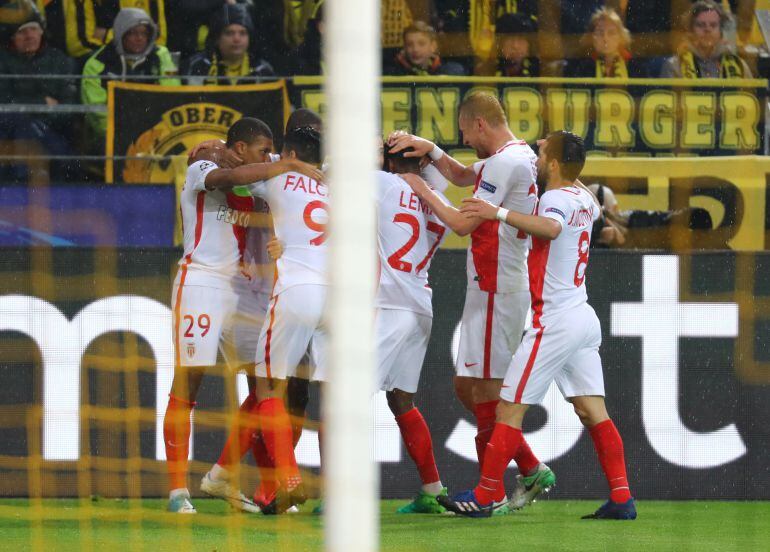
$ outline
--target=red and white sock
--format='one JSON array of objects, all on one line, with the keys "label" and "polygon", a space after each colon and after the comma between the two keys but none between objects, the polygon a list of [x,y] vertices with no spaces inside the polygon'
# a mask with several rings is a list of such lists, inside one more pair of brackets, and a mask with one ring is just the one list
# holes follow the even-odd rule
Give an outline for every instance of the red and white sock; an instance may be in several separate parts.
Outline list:
[{"label": "red and white sock", "polygon": [[257,431],[252,441],[252,453],[259,471],[260,477],[260,483],[254,495],[254,500],[263,500],[268,503],[277,490],[277,482],[275,474],[275,467],[265,445],[261,432]]},{"label": "red and white sock", "polygon": [[521,443],[513,459],[517,464],[520,474],[527,476],[532,475],[536,471],[540,464],[539,460],[532,452],[525,438],[522,437]]},{"label": "red and white sock", "polygon": [[[278,487],[273,460],[268,453],[261,432],[257,431],[253,436],[251,446],[253,455],[260,474],[260,483],[254,495],[254,499],[262,501],[269,502],[270,498],[274,495]],[[298,418],[294,416],[290,416],[292,427],[292,445],[295,450],[304,428],[304,417]],[[321,449],[321,428],[319,428],[319,449]]]},{"label": "red and white sock", "polygon": [[250,393],[240,407],[235,420],[230,430],[228,437],[221,454],[217,462],[217,465],[227,470],[238,464],[242,458],[251,447],[253,440],[253,436],[258,428],[257,403],[255,394]]},{"label": "red and white sock", "polygon": [[398,425],[408,453],[416,465],[423,485],[423,491],[433,495],[438,495],[443,488],[439,476],[434,456],[430,431],[423,417],[418,409],[415,407],[405,413],[395,418]]},{"label": "red and white sock", "polygon": [[476,418],[477,426],[477,434],[475,439],[477,454],[480,469],[484,462],[484,456],[487,444],[492,434],[495,425],[496,417],[496,408],[499,401],[496,400],[483,403],[476,404],[474,408],[474,414]]},{"label": "red and white sock", "polygon": [[259,423],[263,441],[268,454],[275,466],[277,480],[290,490],[298,484],[301,480],[292,445],[292,432],[290,420],[281,398],[267,398],[258,404]]},{"label": "red and white sock", "polygon": [[164,419],[163,430],[170,490],[186,488],[189,451],[189,442],[191,430],[190,416],[196,402],[190,402],[169,394],[169,399]]},{"label": "red and white sock", "polygon": [[479,483],[473,491],[479,503],[484,504],[502,500],[505,494],[505,489],[503,483],[503,477],[506,469],[516,454],[523,439],[522,431],[502,423],[496,423],[484,455],[484,462]]},{"label": "red and white sock", "polygon": [[630,499],[631,495],[626,472],[623,442],[611,418],[594,426],[589,430],[603,471],[608,482],[610,490],[610,500],[617,503],[625,503]]}]

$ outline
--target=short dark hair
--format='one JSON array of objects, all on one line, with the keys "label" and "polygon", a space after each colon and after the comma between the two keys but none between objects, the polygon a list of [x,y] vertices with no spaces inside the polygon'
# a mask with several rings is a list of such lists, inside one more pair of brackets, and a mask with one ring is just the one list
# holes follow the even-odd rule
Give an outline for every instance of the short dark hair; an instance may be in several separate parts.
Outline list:
[{"label": "short dark hair", "polygon": [[305,126],[315,128],[320,132],[322,125],[322,118],[315,112],[307,108],[299,108],[292,112],[287,121],[285,132],[287,133],[296,128]]},{"label": "short dark hair", "polygon": [[272,140],[273,136],[272,132],[268,125],[260,119],[249,117],[244,117],[235,122],[228,130],[226,142],[226,147],[232,147],[237,142],[241,141],[250,144],[257,140],[260,136]]},{"label": "short dark hair", "polygon": [[577,179],[584,166],[586,158],[586,152],[583,139],[575,134],[564,130],[560,130],[552,133],[547,136],[546,141],[547,146],[545,155],[547,160],[555,160],[559,163],[562,177],[567,180],[573,181]]},{"label": "short dark hair", "polygon": [[415,150],[411,146],[398,152],[392,152],[389,144],[385,143],[384,148],[384,157],[386,170],[389,169],[389,172],[400,173],[413,173],[418,174],[420,171],[420,157],[406,157],[404,154]]},{"label": "short dark hair", "polygon": [[298,159],[310,163],[317,164],[321,162],[321,134],[315,129],[309,126],[302,126],[288,131],[284,140],[284,148],[287,152],[294,151]]}]

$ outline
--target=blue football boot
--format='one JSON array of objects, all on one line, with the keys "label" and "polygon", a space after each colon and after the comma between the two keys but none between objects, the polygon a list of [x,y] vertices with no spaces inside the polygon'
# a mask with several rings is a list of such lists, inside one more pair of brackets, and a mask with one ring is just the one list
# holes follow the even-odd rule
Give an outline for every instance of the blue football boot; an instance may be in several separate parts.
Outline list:
[{"label": "blue football boot", "polygon": [[637,516],[635,505],[635,500],[632,498],[624,503],[617,503],[610,500],[606,502],[592,514],[585,515],[580,519],[601,519],[624,520],[635,520]]}]

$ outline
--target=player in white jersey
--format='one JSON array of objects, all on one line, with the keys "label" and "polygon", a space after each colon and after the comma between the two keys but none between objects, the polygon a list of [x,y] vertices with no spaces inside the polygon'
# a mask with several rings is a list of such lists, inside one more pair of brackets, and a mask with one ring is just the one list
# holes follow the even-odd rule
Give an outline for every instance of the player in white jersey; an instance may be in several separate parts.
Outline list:
[{"label": "player in white jersey", "polygon": [[[184,231],[184,250],[172,295],[174,319],[175,372],[164,422],[164,434],[170,485],[169,511],[183,513],[195,513],[186,484],[189,449],[190,416],[205,369],[216,366],[218,349],[222,352],[230,368],[253,371],[253,357],[256,345],[253,335],[242,328],[259,310],[248,289],[248,280],[242,271],[242,256],[245,243],[245,228],[253,203],[252,198],[236,196],[229,191],[232,187],[271,177],[290,170],[300,170],[317,177],[320,173],[313,167],[292,158],[278,163],[263,163],[272,148],[272,132],[261,120],[246,118],[235,123],[228,132],[227,147],[235,151],[246,164],[233,169],[220,168],[212,161],[198,161],[188,167],[186,181],[180,196],[180,208]],[[234,489],[234,505],[256,511],[253,505]]]},{"label": "player in white jersey", "polygon": [[[252,371],[247,378],[250,393],[240,408],[241,414],[233,423],[224,452],[202,480],[201,489],[213,496],[221,498],[233,503],[233,487],[228,483],[238,479],[237,464],[250,447],[260,473],[260,484],[254,495],[254,502],[265,503],[265,497],[274,495],[276,487],[273,462],[258,431],[254,431],[253,423],[256,416],[249,415],[256,406],[255,388],[256,381]],[[253,341],[257,340],[267,312],[273,286],[275,267],[274,262],[281,254],[280,242],[273,235],[273,223],[268,204],[263,199],[256,197],[246,233],[243,255],[243,270],[248,276],[252,296],[243,302],[256,303],[257,312],[237,326],[238,331],[246,332]],[[308,398],[308,381],[300,378],[288,378],[286,399],[292,423],[293,441],[295,447],[301,435]],[[239,166],[244,162],[231,150],[225,148],[225,143],[216,139],[200,143],[191,153],[191,159],[219,159],[233,166]],[[296,109],[286,123],[286,133],[302,126],[311,126],[320,131],[321,118],[309,109]],[[269,153],[269,161],[276,162],[281,159],[279,154]],[[234,191],[252,197],[247,189],[239,188]],[[287,511],[294,514],[299,511],[294,507]],[[303,359],[304,366],[310,362]],[[237,507],[241,501],[235,501]]]},{"label": "player in white jersey", "polygon": [[[480,466],[495,420],[495,410],[506,369],[523,333],[529,304],[526,261],[529,239],[524,233],[498,222],[464,217],[457,209],[447,204],[419,179],[410,175],[409,182],[418,194],[456,234],[471,236],[467,259],[468,282],[460,332],[460,343],[456,365],[455,388],[461,403],[475,415],[477,423],[476,447]],[[453,183],[462,186],[474,185],[474,196],[515,212],[530,214],[534,211],[537,196],[535,154],[524,141],[516,139],[508,127],[503,109],[496,97],[485,93],[472,93],[460,105],[459,124],[465,144],[473,147],[481,161],[470,166],[466,166],[447,155],[431,142],[412,136],[397,136],[394,140],[394,151],[411,146],[415,151],[414,155],[430,155],[436,168]],[[524,449],[516,462],[525,475],[537,468],[532,461],[533,456]]]},{"label": "player in white jersey", "polygon": [[409,504],[399,509],[398,513],[441,513],[445,509],[438,504],[436,497],[447,492],[440,480],[434,456],[430,431],[420,411],[414,404],[414,396],[417,390],[422,366],[430,337],[432,322],[432,292],[428,284],[428,272],[432,258],[446,236],[446,227],[427,205],[423,204],[405,181],[395,173],[420,173],[420,158],[405,158],[402,153],[390,155],[386,150],[385,167],[388,172],[378,172],[376,195],[378,223],[379,282],[376,299],[375,335],[378,359],[377,388],[386,392],[388,404],[396,419],[407,451],[417,466],[422,487],[415,499]]},{"label": "player in white jersey", "polygon": [[[260,504],[264,514],[281,513],[292,506],[303,503],[306,499],[292,444],[292,429],[283,399],[287,378],[299,375],[297,369],[306,352],[310,351],[314,371],[309,377],[317,381],[325,381],[327,346],[327,330],[323,320],[328,284],[326,270],[328,253],[326,229],[328,218],[328,190],[321,180],[308,178],[298,173],[290,172],[278,177],[251,185],[249,191],[267,201],[271,210],[276,238],[282,243],[283,251],[276,264],[276,276],[267,316],[260,335],[256,354],[257,397],[261,439],[274,462],[277,482],[280,486],[276,493]],[[320,133],[309,127],[301,127],[286,134],[282,156],[287,159],[299,159],[320,166]]]},{"label": "player in white jersey", "polygon": [[[589,430],[610,489],[610,499],[594,513],[583,517],[594,519],[636,519],[636,511],[627,480],[622,440],[606,410],[600,353],[601,331],[598,318],[588,303],[585,283],[592,224],[599,216],[600,206],[591,192],[576,180],[585,163],[585,149],[581,137],[559,130],[540,143],[538,167],[547,180],[546,190],[540,199],[536,215],[522,215],[474,198],[465,200],[464,214],[490,220],[499,220],[532,236],[532,250],[528,260],[533,321],[514,357],[506,375],[497,412],[497,422],[487,448],[480,481],[476,488],[450,498],[440,497],[438,501],[454,512],[472,517],[491,516],[496,501],[504,494],[503,474],[524,441],[521,429],[524,416],[529,406],[542,401],[551,383],[555,381],[564,397],[572,404],[581,421]],[[536,477],[522,485],[521,499],[525,502],[541,483]]]}]

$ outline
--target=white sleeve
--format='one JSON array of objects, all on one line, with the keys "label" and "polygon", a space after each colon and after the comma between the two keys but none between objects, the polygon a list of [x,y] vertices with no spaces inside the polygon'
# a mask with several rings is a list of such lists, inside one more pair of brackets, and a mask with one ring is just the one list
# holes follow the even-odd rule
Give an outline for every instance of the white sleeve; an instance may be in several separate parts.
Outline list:
[{"label": "white sleeve", "polygon": [[266,200],[267,196],[268,188],[270,180],[261,180],[245,186],[247,190],[252,196],[259,197]]},{"label": "white sleeve", "polygon": [[190,186],[193,191],[205,191],[206,189],[205,185],[206,175],[219,167],[214,163],[210,161],[197,161],[189,166],[187,170],[187,176],[186,181]]},{"label": "white sleeve", "polygon": [[497,156],[490,159],[484,164],[479,184],[473,196],[485,200],[496,206],[501,206],[509,194],[512,186],[528,186],[531,179],[531,170],[521,162],[511,163],[503,158]]},{"label": "white sleeve", "polygon": [[434,189],[443,193],[448,188],[449,182],[434,165],[428,163],[422,171],[421,177]]},{"label": "white sleeve", "polygon": [[563,227],[567,222],[568,213],[570,209],[569,203],[563,195],[558,193],[558,190],[547,192],[541,197],[537,215],[555,220]]}]

